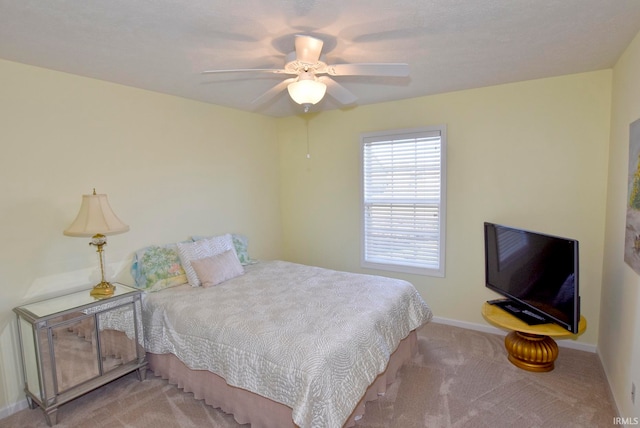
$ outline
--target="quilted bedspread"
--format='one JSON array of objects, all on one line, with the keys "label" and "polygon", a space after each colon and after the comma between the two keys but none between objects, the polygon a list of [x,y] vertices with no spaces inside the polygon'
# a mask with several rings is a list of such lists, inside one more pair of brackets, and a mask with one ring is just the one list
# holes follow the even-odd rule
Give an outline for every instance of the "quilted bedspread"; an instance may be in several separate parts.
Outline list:
[{"label": "quilted bedspread", "polygon": [[431,319],[432,313],[415,288],[406,281],[378,276],[342,272],[281,261],[268,261],[245,267],[245,274],[210,288],[181,286],[146,295],[143,304],[145,347],[149,353],[172,353],[191,369],[208,370],[224,378],[228,384],[251,391],[291,407],[294,421],[300,427],[339,427],[344,424],[370,384],[385,368],[390,356],[404,337]]}]

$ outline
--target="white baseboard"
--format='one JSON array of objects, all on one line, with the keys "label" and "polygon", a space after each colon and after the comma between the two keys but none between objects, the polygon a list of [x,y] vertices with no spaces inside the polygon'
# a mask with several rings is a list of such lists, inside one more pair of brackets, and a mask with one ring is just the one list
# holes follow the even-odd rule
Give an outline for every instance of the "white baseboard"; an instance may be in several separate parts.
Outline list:
[{"label": "white baseboard", "polygon": [[[505,331],[489,325],[484,324],[480,324],[433,316],[432,322],[478,331],[494,334],[504,335]],[[582,343],[571,339],[556,340],[559,347],[574,349],[593,353],[597,353],[597,347],[594,345]]]},{"label": "white baseboard", "polygon": [[25,399],[13,404],[11,404],[5,407],[0,409],[0,420],[1,420],[11,415],[27,408],[28,408],[28,403],[25,397]]},{"label": "white baseboard", "polygon": [[[613,393],[611,386],[612,385],[608,371],[605,369],[604,365],[601,364],[602,370],[603,372],[608,385],[609,386],[608,391],[611,402],[615,404],[614,405],[616,411],[616,415],[618,416],[622,416],[621,407],[618,402],[615,395]],[[600,361],[602,361],[601,355],[599,350],[597,352]]]}]

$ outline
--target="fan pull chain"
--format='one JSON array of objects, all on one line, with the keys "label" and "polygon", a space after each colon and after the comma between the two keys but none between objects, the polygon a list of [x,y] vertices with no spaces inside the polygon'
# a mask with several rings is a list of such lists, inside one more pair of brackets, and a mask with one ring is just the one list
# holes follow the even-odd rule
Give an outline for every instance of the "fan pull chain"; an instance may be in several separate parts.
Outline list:
[{"label": "fan pull chain", "polygon": [[309,159],[311,158],[310,150],[309,133],[309,121],[308,117],[305,118],[306,128],[306,135],[307,151],[306,158]]}]

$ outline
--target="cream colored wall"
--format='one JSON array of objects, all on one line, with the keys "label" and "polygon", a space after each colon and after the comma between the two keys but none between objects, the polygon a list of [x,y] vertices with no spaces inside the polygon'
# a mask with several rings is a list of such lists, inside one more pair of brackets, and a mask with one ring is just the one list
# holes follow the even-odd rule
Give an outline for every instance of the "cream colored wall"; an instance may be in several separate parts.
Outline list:
[{"label": "cream colored wall", "polygon": [[[282,201],[285,258],[295,261],[340,269],[402,277],[412,282],[431,306],[436,316],[464,322],[487,325],[480,314],[481,302],[498,296],[484,288],[483,221],[491,221],[578,239],[580,243],[582,312],[588,320],[588,329],[578,341],[595,346],[598,335],[603,249],[610,111],[611,71],[609,70],[464,91],[305,116],[281,119],[278,126],[281,147]],[[363,132],[445,124],[448,132],[446,278],[397,274],[360,268],[359,134]],[[311,158],[307,160],[306,119],[309,123],[309,145]]]},{"label": "cream colored wall", "polygon": [[[603,255],[611,83],[611,70],[491,87],[292,118],[274,119],[0,60],[1,212],[0,259],[3,275],[0,290],[0,415],[23,398],[17,359],[13,307],[40,294],[84,284],[97,276],[95,254],[83,239],[64,237],[61,233],[77,213],[81,195],[94,188],[109,195],[113,208],[131,227],[131,232],[111,237],[106,251],[110,275],[127,282],[130,252],[144,245],[182,240],[195,233],[243,232],[251,238],[251,254],[263,258],[281,258],[340,269],[390,275],[394,274],[359,268],[359,133],[369,131],[440,124],[448,125],[447,277],[443,278],[398,275],[413,282],[440,317],[483,325],[479,303],[495,296],[483,287],[482,221],[494,221],[579,239],[581,246],[581,295],[589,327],[579,341],[595,345],[600,322],[599,305]],[[630,286],[607,301],[629,298]],[[305,123],[309,123],[308,145]]]},{"label": "cream colored wall", "polygon": [[[609,156],[608,190],[603,283],[601,302],[600,332],[598,340],[600,355],[621,415],[627,417],[640,417],[640,276],[624,263],[624,252],[628,178],[629,142],[629,125],[640,118],[640,33],[625,52],[615,67],[613,73],[611,142]],[[636,384],[637,394],[635,407],[631,401],[631,384],[633,380]]]},{"label": "cream colored wall", "polygon": [[24,402],[16,343],[13,307],[42,294],[76,287],[98,277],[98,259],[87,239],[64,237],[62,232],[76,216],[82,195],[95,190],[108,194],[113,209],[131,228],[130,232],[110,237],[106,252],[109,276],[130,283],[129,260],[134,250],[150,244],[161,244],[186,239],[192,234],[243,233],[250,238],[250,255],[262,258],[281,257],[281,228],[279,206],[278,146],[275,119],[5,61],[0,61],[0,257],[0,418],[11,412],[16,402]]}]

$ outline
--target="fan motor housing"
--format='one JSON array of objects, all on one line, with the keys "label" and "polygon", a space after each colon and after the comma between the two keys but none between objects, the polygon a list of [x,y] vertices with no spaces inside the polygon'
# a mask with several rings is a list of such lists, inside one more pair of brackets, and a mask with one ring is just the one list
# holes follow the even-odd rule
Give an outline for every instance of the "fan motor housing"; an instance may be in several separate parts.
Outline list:
[{"label": "fan motor housing", "polygon": [[289,73],[294,74],[298,74],[311,71],[315,74],[320,73],[327,73],[327,64],[325,61],[324,55],[321,55],[319,59],[316,63],[309,63],[297,60],[296,52],[295,51],[286,55],[284,70]]}]

